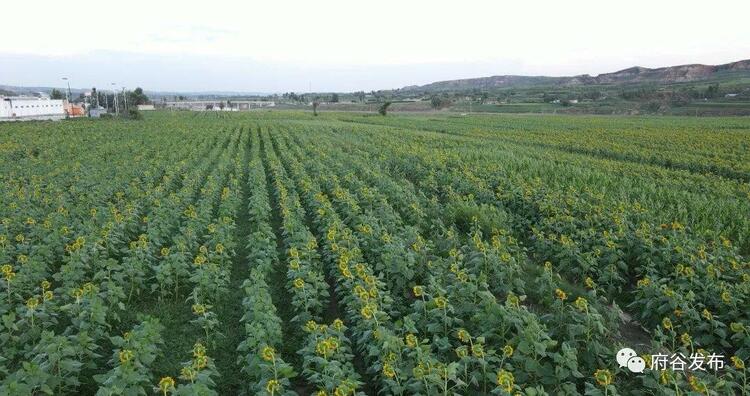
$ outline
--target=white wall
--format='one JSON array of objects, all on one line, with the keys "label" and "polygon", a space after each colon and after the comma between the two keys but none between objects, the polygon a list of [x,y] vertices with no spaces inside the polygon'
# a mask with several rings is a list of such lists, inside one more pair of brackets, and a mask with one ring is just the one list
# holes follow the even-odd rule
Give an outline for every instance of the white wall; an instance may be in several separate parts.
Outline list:
[{"label": "white wall", "polygon": [[10,102],[3,100],[1,101],[0,102],[0,118],[5,118],[9,117],[11,113],[10,106]]},{"label": "white wall", "polygon": [[64,115],[63,100],[35,99],[28,99],[0,98],[0,118],[13,118],[34,117],[51,115],[52,116],[59,116]]}]

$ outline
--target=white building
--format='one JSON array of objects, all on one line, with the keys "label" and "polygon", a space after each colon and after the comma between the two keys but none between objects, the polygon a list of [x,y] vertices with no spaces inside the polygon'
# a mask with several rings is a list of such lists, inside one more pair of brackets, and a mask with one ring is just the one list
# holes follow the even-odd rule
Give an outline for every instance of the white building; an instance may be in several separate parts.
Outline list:
[{"label": "white building", "polygon": [[46,98],[24,97],[0,97],[0,121],[13,120],[30,120],[61,119],[65,117],[65,112],[64,105],[62,100],[53,100]]}]

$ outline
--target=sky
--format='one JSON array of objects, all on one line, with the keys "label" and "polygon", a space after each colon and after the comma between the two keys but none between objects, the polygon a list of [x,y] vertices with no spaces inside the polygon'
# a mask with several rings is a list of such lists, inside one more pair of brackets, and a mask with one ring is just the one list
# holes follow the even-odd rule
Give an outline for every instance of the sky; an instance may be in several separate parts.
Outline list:
[{"label": "sky", "polygon": [[750,0],[715,0],[710,2],[636,0],[612,1],[406,0],[355,1],[230,0],[212,1],[130,0],[113,6],[101,1],[74,1],[7,1],[0,7],[4,38],[0,40],[0,85],[63,86],[62,77],[68,77],[72,87],[141,86],[150,91],[338,92],[387,89],[450,79],[509,74],[552,76],[607,73],[633,66],[656,67],[692,63],[719,64],[750,58]]}]

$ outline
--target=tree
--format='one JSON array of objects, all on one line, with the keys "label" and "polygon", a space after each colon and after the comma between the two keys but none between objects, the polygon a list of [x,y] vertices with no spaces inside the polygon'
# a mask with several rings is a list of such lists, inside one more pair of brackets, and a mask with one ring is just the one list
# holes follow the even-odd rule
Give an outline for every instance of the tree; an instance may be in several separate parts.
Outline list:
[{"label": "tree", "polygon": [[452,104],[451,100],[447,98],[435,95],[437,96],[431,96],[430,103],[432,108],[438,110],[448,107]]},{"label": "tree", "polygon": [[220,101],[218,105],[219,109],[222,110],[225,108],[225,103],[222,101]]},{"label": "tree", "polygon": [[333,93],[331,96],[331,102],[334,103],[338,103],[339,101],[339,95],[337,93]]},{"label": "tree", "polygon": [[655,100],[652,100],[647,102],[640,105],[640,109],[648,113],[656,113],[660,111],[662,107],[661,103]]},{"label": "tree", "polygon": [[486,92],[482,92],[480,98],[480,102],[481,104],[485,104],[485,103],[489,97],[489,94]]},{"label": "tree", "polygon": [[138,105],[147,104],[149,100],[148,96],[144,94],[143,89],[138,86],[134,91],[128,92],[128,96],[127,100],[128,104],[132,104],[136,106]]},{"label": "tree", "polygon": [[583,97],[583,98],[587,99],[596,100],[600,99],[602,96],[602,92],[598,90],[589,90],[584,92]]},{"label": "tree", "polygon": [[289,92],[291,93],[286,93],[282,95],[283,97],[295,102],[297,102],[302,101],[302,97],[293,92]]},{"label": "tree", "polygon": [[62,91],[58,90],[55,88],[53,88],[50,94],[50,98],[59,100],[60,99],[64,99],[65,97],[64,93]]},{"label": "tree", "polygon": [[706,98],[714,98],[718,96],[719,96],[719,85],[718,83],[716,84],[712,84],[707,87],[705,95]]},{"label": "tree", "polygon": [[114,108],[113,107],[113,96],[110,94],[105,93],[107,92],[98,91],[97,94],[97,100],[100,106],[106,108],[108,112],[109,111]]},{"label": "tree", "polygon": [[318,100],[314,100],[312,103],[313,108],[314,116],[318,116],[317,110],[319,105],[320,104]]},{"label": "tree", "polygon": [[559,99],[557,96],[557,95],[546,93],[548,92],[544,92],[542,95],[542,101],[545,103],[549,103],[554,102],[554,101]]},{"label": "tree", "polygon": [[92,87],[91,94],[91,105],[97,107],[99,106],[99,100],[98,93],[95,87]]},{"label": "tree", "polygon": [[363,102],[366,96],[366,95],[364,91],[359,91],[354,93],[354,95],[358,98],[360,102]]},{"label": "tree", "polygon": [[383,116],[386,116],[387,112],[388,109],[391,104],[391,102],[389,101],[385,101],[380,105],[378,109],[378,113]]},{"label": "tree", "polygon": [[142,120],[143,116],[141,112],[136,108],[138,107],[132,107],[128,109],[127,116],[129,119],[138,120]]}]

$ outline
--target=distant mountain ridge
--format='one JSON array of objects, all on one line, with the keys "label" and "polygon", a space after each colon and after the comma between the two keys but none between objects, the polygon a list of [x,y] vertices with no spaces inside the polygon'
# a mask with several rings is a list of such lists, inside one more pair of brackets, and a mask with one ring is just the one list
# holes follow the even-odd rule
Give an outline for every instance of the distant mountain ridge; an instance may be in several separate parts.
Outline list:
[{"label": "distant mountain ridge", "polygon": [[657,68],[633,67],[610,73],[606,73],[593,76],[587,74],[574,76],[559,77],[537,76],[501,75],[486,77],[452,80],[436,82],[420,86],[409,86],[402,88],[402,91],[423,91],[427,92],[460,91],[476,89],[485,90],[518,87],[549,86],[567,86],[611,84],[615,85],[645,83],[652,83],[665,84],[709,80],[718,73],[724,72],[729,73],[735,72],[742,73],[747,72],[750,78],[750,59],[719,65],[712,65],[692,64]]}]

